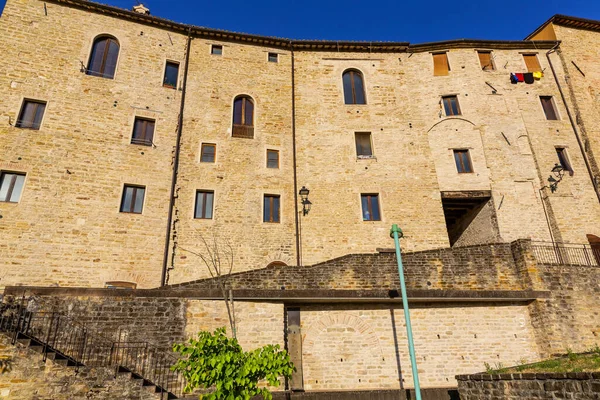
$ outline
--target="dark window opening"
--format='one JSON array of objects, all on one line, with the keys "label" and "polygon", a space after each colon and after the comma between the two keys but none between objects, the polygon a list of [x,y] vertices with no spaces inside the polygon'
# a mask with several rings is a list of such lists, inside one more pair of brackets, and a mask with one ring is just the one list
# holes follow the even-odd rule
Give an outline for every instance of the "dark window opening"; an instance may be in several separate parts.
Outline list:
[{"label": "dark window opening", "polygon": [[373,157],[371,138],[371,133],[367,132],[356,132],[355,135],[356,152],[358,157]]},{"label": "dark window opening", "polygon": [[149,146],[153,145],[153,138],[155,125],[155,121],[147,119],[140,118],[136,118],[135,120],[133,133],[131,141],[131,144],[135,144]]},{"label": "dark window opening", "polygon": [[213,215],[214,191],[202,191],[200,190],[196,192],[194,219],[212,219]]},{"label": "dark window opening", "polygon": [[566,148],[557,147],[556,150],[557,155],[559,162],[559,163],[563,168],[564,170],[569,172],[570,174],[574,173],[568,157]]},{"label": "dark window opening", "polygon": [[553,100],[552,96],[540,96],[540,100],[547,120],[558,120],[558,115],[554,106]]},{"label": "dark window opening", "polygon": [[502,241],[499,232],[495,208],[489,191],[455,191],[453,192],[442,192],[442,204],[448,233],[449,241],[451,246],[462,246],[478,244],[495,243]]},{"label": "dark window opening", "polygon": [[264,195],[263,214],[263,222],[278,223],[280,222],[280,195]]},{"label": "dark window opening", "polygon": [[46,104],[45,102],[32,100],[24,100],[23,104],[21,109],[15,126],[20,128],[36,130],[40,129],[41,124],[45,110]]},{"label": "dark window opening", "polygon": [[362,213],[363,221],[380,221],[381,219],[379,203],[378,194],[361,194],[361,199]]},{"label": "dark window opening", "polygon": [[121,203],[120,212],[127,213],[142,213],[143,206],[145,193],[145,187],[137,186],[125,185],[124,189]]},{"label": "dark window opening", "polygon": [[202,162],[213,163],[215,162],[216,150],[216,146],[215,144],[211,144],[203,143],[201,147],[201,157],[200,161]]},{"label": "dark window opening", "polygon": [[348,70],[343,73],[343,82],[344,98],[345,104],[366,104],[366,99],[363,78],[362,74],[358,71],[354,70]]},{"label": "dark window opening", "polygon": [[278,61],[278,54],[276,53],[270,53],[272,52],[268,53],[268,61],[271,62],[277,63]]},{"label": "dark window opening", "polygon": [[461,115],[460,105],[459,107],[458,99],[456,95],[452,95],[450,96],[443,96],[442,99],[443,104],[446,116],[452,116]]},{"label": "dark window opening", "polygon": [[113,79],[114,77],[119,51],[119,45],[116,39],[108,37],[99,37],[94,42],[90,58],[86,72],[87,75],[97,76],[105,78]]},{"label": "dark window opening", "polygon": [[248,138],[254,138],[254,128],[253,124],[254,114],[254,105],[252,99],[247,96],[239,96],[234,100],[233,115],[233,124],[232,135],[233,137]]},{"label": "dark window opening", "polygon": [[472,173],[473,169],[469,153],[469,150],[453,150],[456,167],[458,173]]},{"label": "dark window opening", "polygon": [[212,45],[211,48],[211,54],[214,55],[222,55],[223,50],[223,46],[219,45]]},{"label": "dark window opening", "polygon": [[279,167],[279,151],[275,150],[267,150],[267,168],[271,168],[278,169]]},{"label": "dark window opening", "polygon": [[0,175],[0,202],[18,202],[20,199],[24,184],[25,174],[20,173],[16,173],[2,172]]},{"label": "dark window opening", "polygon": [[165,73],[163,81],[163,86],[166,87],[175,89],[177,88],[179,69],[179,63],[167,61],[165,69]]}]

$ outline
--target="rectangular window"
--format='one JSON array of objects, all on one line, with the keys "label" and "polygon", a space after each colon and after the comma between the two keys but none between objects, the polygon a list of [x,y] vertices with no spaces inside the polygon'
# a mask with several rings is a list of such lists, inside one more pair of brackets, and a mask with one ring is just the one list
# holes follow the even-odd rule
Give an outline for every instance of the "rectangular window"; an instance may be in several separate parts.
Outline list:
[{"label": "rectangular window", "polygon": [[447,55],[446,51],[442,53],[433,53],[434,71],[434,76],[445,76],[449,74],[450,68],[448,61]]},{"label": "rectangular window", "polygon": [[127,213],[142,213],[143,206],[145,193],[145,187],[128,185],[125,185],[124,187],[120,210],[120,212]]},{"label": "rectangular window", "polygon": [[278,169],[279,167],[279,151],[277,150],[269,150],[271,149],[267,150],[267,168],[271,168]]},{"label": "rectangular window", "polygon": [[28,129],[39,130],[40,128],[46,105],[46,102],[39,101],[33,100],[24,100],[22,107],[20,111],[19,116],[16,122],[16,127]]},{"label": "rectangular window", "polygon": [[221,45],[212,45],[211,48],[211,54],[214,55],[222,55],[223,50],[223,46]]},{"label": "rectangular window", "polygon": [[492,57],[491,52],[492,51],[477,51],[480,63],[482,70],[487,71],[495,70],[495,68]]},{"label": "rectangular window", "polygon": [[22,192],[25,178],[25,174],[20,173],[16,173],[2,172],[0,175],[0,202],[17,202],[20,200],[21,192]]},{"label": "rectangular window", "polygon": [[202,162],[213,163],[215,162],[216,150],[216,145],[214,144],[202,143],[201,150],[201,157],[200,161]]},{"label": "rectangular window", "polygon": [[280,195],[264,195],[263,220],[263,222],[280,223]]},{"label": "rectangular window", "polygon": [[525,62],[528,72],[535,72],[540,71],[542,70],[538,59],[537,54],[523,54],[523,58]]},{"label": "rectangular window", "polygon": [[454,157],[458,173],[472,173],[473,171],[471,160],[469,154],[469,150],[454,150]]},{"label": "rectangular window", "polygon": [[168,61],[166,63],[164,79],[163,80],[163,86],[166,87],[175,89],[177,88],[179,69],[179,63]]},{"label": "rectangular window", "polygon": [[195,206],[194,219],[212,219],[213,215],[214,191],[206,191],[198,190],[196,193]]},{"label": "rectangular window", "polygon": [[131,144],[135,144],[149,146],[153,145],[153,139],[155,124],[154,120],[145,119],[136,117],[134,124],[133,136],[132,134]]},{"label": "rectangular window", "polygon": [[553,100],[552,96],[540,96],[540,100],[547,120],[558,120],[558,115],[554,106]]},{"label": "rectangular window", "polygon": [[573,170],[569,161],[566,148],[558,147],[557,146],[556,151],[559,160],[559,164],[563,167],[564,170],[570,172],[572,174]]},{"label": "rectangular window", "polygon": [[379,205],[378,194],[361,194],[361,200],[363,221],[380,221],[381,219]]},{"label": "rectangular window", "polygon": [[357,157],[361,158],[362,157],[368,158],[373,156],[371,138],[371,132],[355,132],[355,140]]},{"label": "rectangular window", "polygon": [[268,61],[271,62],[277,63],[278,61],[278,55],[277,53],[273,53],[269,52],[268,55]]},{"label": "rectangular window", "polygon": [[451,96],[443,96],[442,99],[443,104],[446,116],[450,116],[461,115],[461,111],[456,94]]}]

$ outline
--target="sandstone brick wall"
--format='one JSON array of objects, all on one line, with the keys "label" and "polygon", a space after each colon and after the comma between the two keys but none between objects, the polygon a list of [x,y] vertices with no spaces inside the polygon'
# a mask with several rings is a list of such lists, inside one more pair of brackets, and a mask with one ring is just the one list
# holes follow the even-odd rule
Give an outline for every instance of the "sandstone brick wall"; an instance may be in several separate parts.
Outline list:
[{"label": "sandstone brick wall", "polygon": [[555,399],[559,398],[570,399],[596,399],[600,390],[600,374],[596,373],[522,373],[510,374],[489,375],[483,374],[457,376],[459,392],[461,400],[477,400],[485,398],[491,400],[504,400],[517,398],[522,399]]},{"label": "sandstone brick wall", "polygon": [[0,398],[10,400],[28,400],[32,399],[47,400],[86,400],[90,399],[105,400],[113,399],[134,400],[151,400],[160,399],[160,395],[152,394],[142,387],[139,382],[135,382],[126,376],[113,377],[115,372],[112,368],[90,368],[82,367],[78,372],[73,368],[60,365],[55,363],[51,360],[43,361],[42,355],[21,346],[17,347],[12,345],[6,336],[0,334],[0,356],[8,357],[11,361],[11,369],[0,375]]},{"label": "sandstone brick wall", "polygon": [[[306,390],[327,390],[349,388],[364,389],[412,387],[412,379],[402,307],[397,305],[357,305],[301,306],[301,316],[303,343],[304,386]],[[520,359],[537,360],[539,356],[526,305],[520,304],[449,304],[412,305],[411,315],[420,380],[423,387],[456,387],[453,371],[481,371],[486,363],[502,362],[506,365],[515,365]]]}]

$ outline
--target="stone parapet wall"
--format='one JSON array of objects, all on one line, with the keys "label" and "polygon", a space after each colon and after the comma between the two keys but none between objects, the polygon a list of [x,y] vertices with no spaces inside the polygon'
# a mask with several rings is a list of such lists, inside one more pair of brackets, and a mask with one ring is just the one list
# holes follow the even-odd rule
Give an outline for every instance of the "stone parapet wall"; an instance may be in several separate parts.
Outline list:
[{"label": "stone parapet wall", "polygon": [[538,399],[560,399],[597,400],[600,392],[600,372],[586,373],[525,373],[488,375],[490,374],[462,375],[457,376],[460,400],[479,400],[483,399],[492,400],[527,399],[533,400]]}]

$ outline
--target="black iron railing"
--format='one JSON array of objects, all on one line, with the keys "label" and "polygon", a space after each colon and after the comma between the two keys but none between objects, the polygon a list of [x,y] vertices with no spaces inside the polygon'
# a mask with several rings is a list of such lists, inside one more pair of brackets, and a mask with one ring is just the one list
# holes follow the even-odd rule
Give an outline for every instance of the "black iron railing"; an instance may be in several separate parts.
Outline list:
[{"label": "black iron railing", "polygon": [[13,344],[20,340],[24,340],[33,348],[43,354],[44,361],[48,358],[62,360],[64,364],[78,369],[83,366],[94,367],[109,367],[115,369],[115,376],[120,372],[132,373],[132,378],[143,379],[143,385],[155,387],[155,393],[160,393],[162,398],[175,398],[183,393],[184,382],[181,374],[169,368],[177,362],[175,355],[147,342],[123,342],[113,340],[96,331],[90,329],[61,312],[53,311],[53,307],[41,303],[39,299],[34,301],[23,297],[18,301],[0,304],[0,331],[11,338]]},{"label": "black iron railing", "polygon": [[545,264],[565,265],[584,266],[600,266],[600,248],[591,246],[584,244],[578,244],[551,242],[532,242],[532,251],[538,263]]}]

